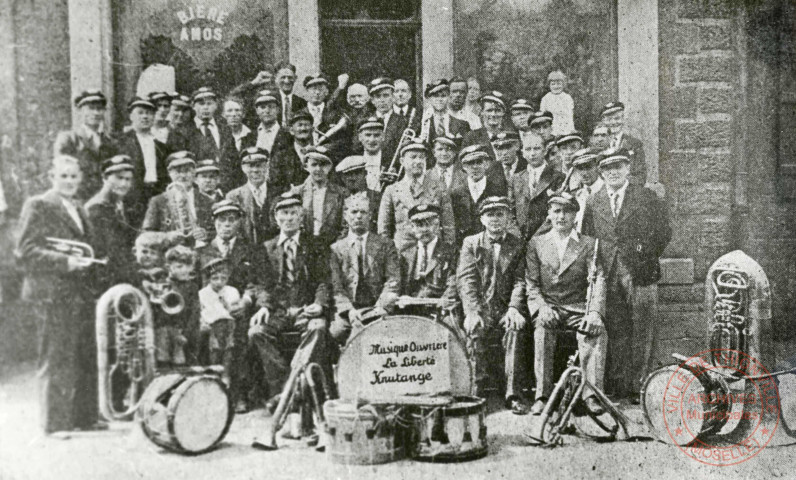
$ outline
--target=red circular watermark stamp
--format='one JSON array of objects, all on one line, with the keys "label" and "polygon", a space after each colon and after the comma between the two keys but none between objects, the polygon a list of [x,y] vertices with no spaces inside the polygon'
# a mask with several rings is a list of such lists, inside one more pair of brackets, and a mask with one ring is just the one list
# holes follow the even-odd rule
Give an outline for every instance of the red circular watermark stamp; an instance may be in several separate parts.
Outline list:
[{"label": "red circular watermark stamp", "polygon": [[779,396],[776,383],[766,368],[755,358],[741,351],[725,349],[715,349],[701,352],[689,358],[673,369],[663,392],[662,416],[665,428],[671,440],[684,453],[696,461],[715,466],[728,466],[738,464],[755,457],[769,444],[779,424]]}]

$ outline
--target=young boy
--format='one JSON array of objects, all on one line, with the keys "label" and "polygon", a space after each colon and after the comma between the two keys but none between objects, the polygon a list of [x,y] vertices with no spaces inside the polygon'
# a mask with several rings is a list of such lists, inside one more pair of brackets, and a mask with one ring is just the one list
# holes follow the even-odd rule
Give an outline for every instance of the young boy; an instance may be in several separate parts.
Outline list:
[{"label": "young boy", "polygon": [[554,70],[548,75],[548,79],[550,90],[542,99],[539,110],[551,112],[553,116],[552,130],[554,135],[562,135],[574,131],[574,102],[571,96],[564,91],[567,79],[566,75],[560,70]]},{"label": "young boy", "polygon": [[165,321],[156,323],[156,360],[167,365],[196,365],[200,364],[198,352],[200,310],[199,305],[198,286],[195,277],[195,269],[196,255],[192,249],[183,245],[178,245],[171,248],[166,252],[165,261],[168,272],[170,286],[175,292],[181,295],[184,303],[182,311],[166,317]]},{"label": "young boy", "polygon": [[229,262],[223,258],[214,258],[205,263],[202,269],[209,282],[206,286],[199,291],[199,299],[201,310],[201,331],[209,331],[209,359],[211,364],[216,365],[220,364],[224,366],[226,379],[229,379],[232,362],[232,349],[234,345],[234,331],[235,319],[230,312],[242,306],[244,301],[237,289],[227,284],[230,276]]}]

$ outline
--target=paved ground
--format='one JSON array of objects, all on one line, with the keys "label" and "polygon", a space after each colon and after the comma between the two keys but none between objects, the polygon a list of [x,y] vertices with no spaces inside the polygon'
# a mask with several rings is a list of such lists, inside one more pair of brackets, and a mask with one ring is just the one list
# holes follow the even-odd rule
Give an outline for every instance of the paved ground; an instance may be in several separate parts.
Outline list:
[{"label": "paved ground", "polygon": [[[260,452],[249,447],[252,437],[264,429],[268,419],[262,411],[236,417],[230,432],[219,450],[197,457],[186,457],[165,452],[151,444],[132,424],[117,424],[109,431],[62,440],[48,438],[39,433],[35,379],[32,365],[26,365],[12,371],[0,381],[0,480],[93,479],[236,479],[409,479],[418,480],[448,478],[456,479],[546,478],[675,478],[794,478],[792,465],[793,447],[769,447],[753,459],[738,466],[720,468],[703,465],[687,457],[675,447],[654,441],[599,443],[586,439],[567,437],[565,446],[550,450],[525,445],[522,436],[532,417],[517,417],[505,411],[492,412],[488,418],[490,453],[485,459],[459,464],[427,464],[407,460],[380,466],[346,466],[329,463],[325,455],[297,444],[285,445],[277,452]],[[638,408],[623,407],[633,422],[631,436],[649,437]]]}]

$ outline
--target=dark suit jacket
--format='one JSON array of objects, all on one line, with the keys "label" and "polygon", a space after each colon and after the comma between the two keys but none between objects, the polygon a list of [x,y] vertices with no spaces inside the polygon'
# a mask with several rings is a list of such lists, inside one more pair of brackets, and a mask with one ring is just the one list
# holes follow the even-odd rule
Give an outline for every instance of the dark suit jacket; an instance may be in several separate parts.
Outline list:
[{"label": "dark suit jacket", "polygon": [[[289,116],[306,108],[307,103],[305,99],[299,96],[293,92],[290,98],[290,109]],[[282,122],[282,115],[284,110],[284,106],[280,104],[280,112],[279,117],[280,125]],[[283,125],[284,128],[289,128],[289,125]],[[280,101],[282,98],[280,92]]]},{"label": "dark suit jacket", "polygon": [[[150,200],[142,226],[142,230],[167,232],[178,230],[180,226],[178,222],[177,212],[173,211],[172,206],[172,201],[173,191],[167,189],[167,191],[154,197]],[[211,238],[214,234],[214,225],[212,213],[212,200],[207,196],[201,193],[198,188],[194,184],[193,189],[194,208],[196,213],[196,226],[205,229]]]},{"label": "dark suit jacket", "polygon": [[472,130],[463,136],[461,147],[462,148],[476,144],[481,144],[486,146],[486,151],[492,160],[496,160],[496,155],[485,126],[476,130]]},{"label": "dark suit jacket", "polygon": [[[237,289],[242,294],[250,284],[262,288],[263,279],[268,275],[263,275],[262,255],[258,255],[256,247],[251,244],[242,236],[238,235],[226,257],[230,266],[229,285]],[[198,250],[199,263],[200,267],[213,258],[221,258],[222,255],[218,246],[218,237],[216,237]],[[210,279],[203,274],[202,285],[206,285]]]},{"label": "dark suit jacket", "polygon": [[[344,202],[348,192],[345,188],[331,182],[328,182],[323,205],[323,222],[319,234],[316,236],[323,246],[328,247],[338,239],[344,230],[343,212]],[[304,211],[304,231],[310,235],[314,235],[313,222],[313,212],[311,190],[311,179],[307,178],[301,185],[298,190],[299,194],[302,199]]]},{"label": "dark suit jacket", "polygon": [[[382,159],[382,168],[386,169],[392,160],[404,131],[408,125],[408,118],[392,112],[389,118],[383,134]],[[419,136],[419,130],[417,133]]]},{"label": "dark suit jacket", "polygon": [[58,132],[53,147],[54,155],[69,155],[78,159],[83,177],[76,198],[86,201],[99,191],[102,186],[102,179],[101,162],[117,154],[119,149],[115,141],[104,133],[100,135],[100,142],[98,150],[91,147],[88,139],[83,137],[81,131],[75,130]]},{"label": "dark suit jacket", "polygon": [[646,160],[643,144],[641,140],[627,133],[623,133],[620,143],[620,148],[626,149],[629,155],[631,161],[630,176],[630,182],[639,186],[644,186],[647,179],[647,171]]},{"label": "dark suit jacket", "polygon": [[[379,305],[389,310],[392,304],[390,296],[397,296],[400,290],[401,277],[399,256],[395,248],[393,241],[373,233],[369,233],[365,247],[367,257],[364,262],[364,278],[360,278],[357,271],[357,266],[353,264],[353,259],[351,243],[348,237],[343,238],[332,244],[330,263],[335,306],[338,313],[342,313],[354,308],[363,308],[367,306]],[[374,298],[365,299],[364,304],[354,304],[355,295],[359,282],[365,282]]]},{"label": "dark suit jacket", "polygon": [[133,253],[133,249],[138,230],[128,222],[129,212],[125,210],[125,218],[121,217],[118,213],[113,199],[109,193],[100,191],[85,204],[86,211],[94,229],[96,244],[96,257],[108,259],[107,266],[100,271],[98,280],[104,289],[120,283],[131,283],[135,282],[137,270]]},{"label": "dark suit jacket", "polygon": [[244,209],[244,217],[242,224],[243,236],[250,242],[255,245],[261,245],[264,241],[273,237],[278,233],[278,228],[275,221],[272,210],[274,199],[279,193],[270,188],[267,189],[266,202],[262,207],[258,207],[253,195],[248,185],[244,185],[233,190],[227,193],[227,198],[234,201]]},{"label": "dark suit jacket", "polygon": [[92,267],[76,272],[68,272],[68,255],[47,248],[45,238],[51,237],[82,242],[95,246],[94,230],[88,217],[82,207],[76,207],[83,224],[82,232],[62,203],[61,197],[54,191],[50,190],[43,194],[31,197],[24,203],[19,222],[19,233],[16,254],[25,272],[22,294],[24,300],[35,302],[52,302],[64,304],[79,299],[96,298],[92,285],[96,270]]},{"label": "dark suit jacket", "polygon": [[478,202],[489,196],[506,196],[507,190],[505,179],[502,175],[497,176],[493,175],[487,175],[486,187],[480,198],[476,201],[472,200],[466,177],[462,183],[455,184],[451,189],[450,193],[456,229],[456,239],[463,239],[466,237],[483,231],[483,226],[480,221],[480,217],[477,210]]},{"label": "dark suit jacket", "polygon": [[457,288],[465,316],[471,314],[479,314],[489,326],[494,326],[511,306],[516,308],[521,312],[525,312],[525,282],[524,278],[525,262],[525,243],[510,233],[506,233],[500,251],[497,274],[495,275],[496,285],[490,290],[490,283],[493,276],[493,247],[485,232],[466,237],[461,248],[457,271]]},{"label": "dark suit jacket", "polygon": [[601,251],[603,264],[614,275],[617,259],[627,267],[635,285],[644,286],[657,282],[660,278],[660,267],[658,259],[663,253],[672,235],[665,206],[650,189],[631,184],[627,187],[618,218],[612,216],[607,186],[592,194],[587,201],[583,216],[582,230],[584,234],[598,238],[605,244]]},{"label": "dark suit jacket", "polygon": [[414,297],[437,298],[443,298],[452,303],[456,300],[456,282],[457,250],[451,245],[444,242],[439,237],[431,258],[419,278],[415,278],[417,264],[418,246],[417,242],[412,244],[401,252],[401,294]]},{"label": "dark suit jacket", "polygon": [[[545,304],[573,313],[586,313],[587,294],[589,270],[592,263],[596,240],[592,237],[580,234],[578,241],[570,239],[564,254],[563,263],[559,259],[556,241],[558,235],[554,230],[531,238],[527,245],[525,279],[529,315],[534,316],[541,306]],[[592,293],[592,298],[589,311],[605,316],[606,282],[598,261],[598,271]]]},{"label": "dark suit jacket", "polygon": [[132,188],[125,198],[125,203],[131,213],[129,220],[132,225],[139,227],[144,217],[150,199],[164,191],[170,180],[167,173],[166,158],[172,151],[168,145],[155,140],[157,181],[153,184],[144,184],[145,170],[143,152],[140,144],[134,131],[130,130],[124,133],[119,139],[119,153],[130,156],[134,167]]},{"label": "dark suit jacket", "polygon": [[444,185],[444,180],[442,171],[436,165],[431,169],[428,170],[429,174],[438,179],[438,181],[442,182],[449,194],[452,190],[458,186],[464,185],[466,186],[467,177],[461,167],[461,165],[457,160],[451,167],[453,171],[450,185]]},{"label": "dark suit jacket", "polygon": [[[447,132],[449,135],[455,138],[458,146],[461,146],[463,139],[471,130],[469,123],[449,115],[449,122]],[[429,133],[427,141],[428,145],[433,146],[434,139],[437,137],[436,130],[433,123],[433,117],[426,119],[426,122],[432,122],[428,125]],[[431,159],[433,163],[433,158],[431,158]]]},{"label": "dark suit jacket", "polygon": [[533,193],[529,191],[529,173],[527,169],[512,177],[512,181],[508,192],[508,196],[513,209],[513,216],[522,238],[526,241],[531,238],[546,220],[548,207],[547,202],[549,198],[548,190],[556,190],[564,180],[564,175],[560,172],[555,170],[548,164],[543,171]]},{"label": "dark suit jacket", "polygon": [[266,294],[262,301],[258,301],[258,306],[268,308],[272,315],[290,307],[300,307],[315,303],[319,304],[324,309],[324,313],[327,318],[331,313],[331,292],[328,249],[316,239],[302,232],[299,236],[295,267],[295,281],[291,284],[285,280],[285,251],[279,243],[279,235],[265,242],[264,248],[266,255],[267,271],[273,274],[263,278]]},{"label": "dark suit jacket", "polygon": [[295,149],[293,137],[288,134],[289,138],[281,141],[288,143],[280,144],[279,148],[271,155],[268,180],[269,188],[273,188],[280,193],[289,190],[291,186],[301,185],[308,178],[308,173],[304,168],[298,154]]},{"label": "dark suit jacket", "polygon": [[[241,169],[238,152],[232,132],[222,118],[214,118],[219,134],[219,144],[218,146],[210,132],[206,138],[193,120],[182,128],[180,133],[185,139],[187,149],[195,154],[197,160],[210,159],[216,159],[220,170],[220,188],[226,192],[241,185],[247,181]],[[256,142],[256,129],[254,134]]]}]

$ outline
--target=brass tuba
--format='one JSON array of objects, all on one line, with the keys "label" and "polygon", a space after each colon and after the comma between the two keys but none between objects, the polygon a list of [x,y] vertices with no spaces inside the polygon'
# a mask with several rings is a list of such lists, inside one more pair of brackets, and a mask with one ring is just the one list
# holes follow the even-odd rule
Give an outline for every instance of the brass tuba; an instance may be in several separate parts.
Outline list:
[{"label": "brass tuba", "polygon": [[[140,290],[128,284],[120,284],[109,289],[99,299],[96,306],[96,334],[98,354],[98,382],[99,408],[103,417],[109,421],[127,420],[131,418],[145,389],[155,375],[155,354],[153,312],[146,295]],[[129,383],[125,392],[116,391],[115,388]]]}]

